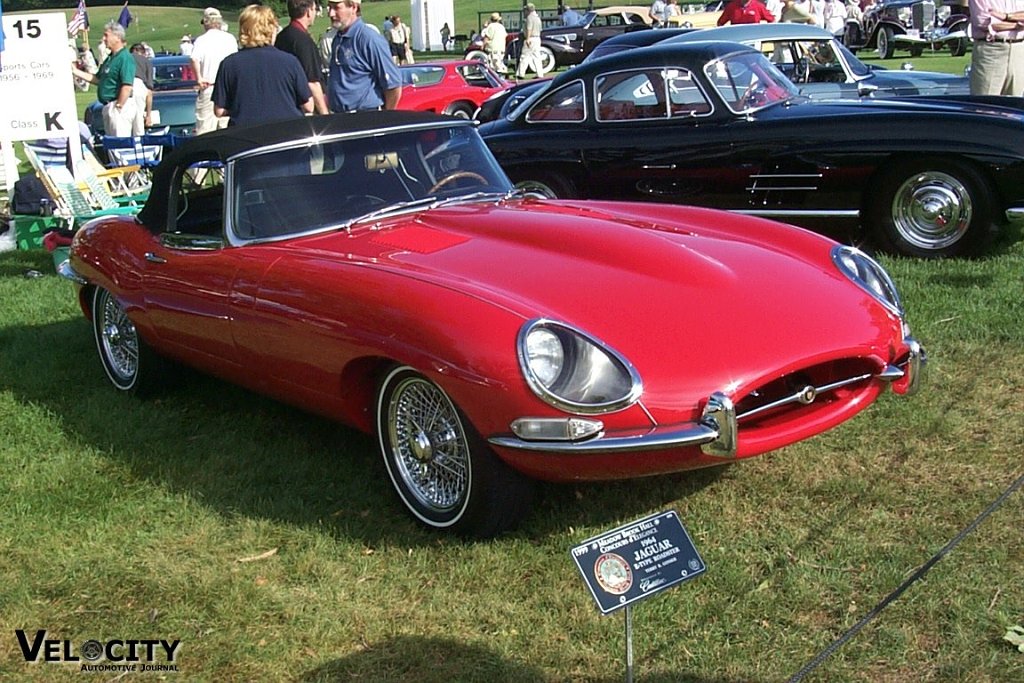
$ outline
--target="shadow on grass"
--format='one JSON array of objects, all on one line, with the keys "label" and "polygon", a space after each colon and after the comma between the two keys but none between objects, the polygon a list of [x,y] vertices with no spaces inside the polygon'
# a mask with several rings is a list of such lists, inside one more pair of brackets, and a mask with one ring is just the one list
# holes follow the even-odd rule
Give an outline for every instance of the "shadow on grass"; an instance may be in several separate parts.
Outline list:
[{"label": "shadow on grass", "polygon": [[[547,679],[541,670],[522,662],[512,661],[484,647],[462,643],[449,639],[411,636],[399,636],[350,656],[333,661],[306,673],[298,679],[304,683],[326,683],[359,680],[371,680],[384,682],[447,683],[451,681],[497,683],[536,683]],[[634,662],[634,679],[648,683],[734,683],[729,679],[691,676],[683,672],[671,673],[645,671],[644,662]],[[624,680],[625,661],[621,670],[605,677],[580,679],[595,683],[616,683]],[[756,679],[744,678],[744,683],[757,683]]]},{"label": "shadow on grass", "polygon": [[[88,321],[78,318],[43,325],[0,328],[0,391],[11,391],[20,402],[45,407],[68,439],[125,465],[134,476],[184,494],[221,513],[276,520],[312,528],[369,545],[399,544],[405,547],[433,545],[442,537],[415,524],[398,501],[380,458],[375,438],[206,376],[183,370],[157,398],[142,400],[114,392],[101,370]],[[585,525],[606,526],[641,514],[701,489],[718,476],[717,469],[643,480],[578,486],[540,484],[540,500],[516,536],[535,538]]]}]

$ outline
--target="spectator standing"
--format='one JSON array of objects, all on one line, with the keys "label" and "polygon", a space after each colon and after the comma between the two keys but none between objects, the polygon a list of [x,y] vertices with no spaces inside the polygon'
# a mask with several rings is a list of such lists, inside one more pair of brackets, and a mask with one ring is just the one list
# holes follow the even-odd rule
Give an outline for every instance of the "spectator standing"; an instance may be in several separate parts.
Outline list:
[{"label": "spectator standing", "polygon": [[297,58],[306,76],[313,99],[315,114],[329,114],[323,87],[323,72],[321,59],[316,43],[309,33],[309,28],[316,19],[318,8],[317,0],[288,0],[287,6],[291,23],[278,33],[274,43],[278,49],[291,54]]},{"label": "spectator standing", "polygon": [[442,49],[446,52],[449,48],[449,44],[451,41],[451,29],[446,21],[441,28],[440,32],[442,43]]},{"label": "spectator standing", "polygon": [[296,57],[275,47],[273,43],[279,24],[272,8],[261,5],[247,5],[239,16],[239,40],[242,49],[224,59],[219,68],[213,94],[214,109],[217,116],[229,116],[231,126],[261,123],[300,117],[313,111],[313,99],[305,73]]},{"label": "spectator standing", "polygon": [[227,119],[218,117],[215,113],[212,97],[220,64],[226,57],[239,51],[236,38],[226,31],[221,13],[216,8],[208,7],[204,11],[201,22],[205,32],[194,40],[191,61],[197,80],[196,121],[195,134],[201,134],[226,127],[229,123]]},{"label": "spectator standing", "polygon": [[504,63],[506,48],[507,33],[500,13],[495,12],[490,16],[490,21],[482,32],[483,42],[483,48],[488,58],[488,64],[491,68],[500,73],[506,73],[507,69]]},{"label": "spectator standing", "polygon": [[825,3],[823,13],[826,30],[836,36],[841,38],[845,33],[846,22],[848,14],[846,6],[842,0],[826,0]]},{"label": "spectator standing", "polygon": [[795,0],[784,0],[784,5],[781,16],[781,22],[786,23],[814,24],[814,19],[808,11],[807,3],[799,3]]},{"label": "spectator standing", "polygon": [[970,90],[972,95],[999,95],[1021,97],[1024,93],[1024,2],[1020,0],[969,0],[971,30],[973,40],[970,77]]},{"label": "spectator standing", "polygon": [[125,45],[125,29],[118,21],[113,20],[104,25],[103,42],[109,52],[109,56],[103,60],[96,74],[91,74],[72,65],[72,72],[75,77],[97,86],[97,98],[102,105],[102,116],[105,134],[121,137],[131,136],[135,115],[135,104],[132,98],[132,88],[135,77],[135,61]]},{"label": "spectator standing", "polygon": [[328,85],[328,104],[331,112],[345,112],[396,108],[401,96],[401,74],[391,58],[388,43],[382,36],[374,32],[360,17],[361,0],[328,0],[329,15],[337,30],[331,44]]},{"label": "spectator standing", "polygon": [[542,23],[536,12],[535,6],[532,2],[525,5],[526,11],[523,32],[523,42],[520,55],[517,64],[516,74],[517,78],[524,78],[528,70],[532,69],[539,78],[544,72],[540,55]]},{"label": "spectator standing", "polygon": [[396,15],[391,18],[392,27],[386,35],[389,41],[391,54],[396,64],[411,63],[410,32],[408,27],[402,23],[400,16]]},{"label": "spectator standing", "polygon": [[666,4],[665,0],[653,0],[653,1],[649,9],[649,17],[652,22],[652,28],[659,28],[663,27],[663,20]]},{"label": "spectator standing", "polygon": [[187,34],[182,36],[179,45],[179,53],[185,56],[191,56],[193,49],[192,37]]},{"label": "spectator standing", "polygon": [[147,54],[146,46],[142,43],[136,43],[131,46],[130,50],[136,66],[136,74],[133,84],[133,92],[132,96],[136,107],[136,113],[134,121],[132,134],[136,136],[143,135],[148,127],[152,125],[151,116],[152,109],[153,69],[151,60]]},{"label": "spectator standing", "polygon": [[571,7],[566,6],[561,18],[561,24],[566,27],[570,27],[578,25],[582,19],[581,15]]},{"label": "spectator standing", "polygon": [[[83,34],[82,44],[77,49],[76,66],[81,70],[91,74],[95,74],[99,68],[95,57],[89,45],[87,37]],[[77,90],[84,92],[88,90],[89,82],[80,78],[75,78],[74,81]]]},{"label": "spectator standing", "polygon": [[761,22],[774,23],[775,17],[760,0],[731,0],[725,7],[717,21],[717,26],[722,26],[728,23],[735,25],[742,24],[756,24]]}]

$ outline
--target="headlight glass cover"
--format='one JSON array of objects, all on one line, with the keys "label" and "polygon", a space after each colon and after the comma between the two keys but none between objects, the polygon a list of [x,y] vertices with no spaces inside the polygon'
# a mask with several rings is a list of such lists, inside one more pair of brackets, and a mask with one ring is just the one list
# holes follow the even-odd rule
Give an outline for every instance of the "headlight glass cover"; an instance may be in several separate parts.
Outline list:
[{"label": "headlight glass cover", "polygon": [[537,396],[549,404],[568,412],[590,414],[611,412],[629,406],[637,400],[642,392],[642,383],[638,374],[629,362],[618,353],[595,338],[567,324],[545,319],[538,319],[529,322],[521,329],[518,342],[518,355],[521,369],[528,384]]},{"label": "headlight glass cover", "polygon": [[857,248],[847,245],[838,245],[832,249],[832,259],[837,268],[847,277],[881,303],[892,312],[902,319],[904,315],[904,310],[896,286],[884,268],[872,258]]}]

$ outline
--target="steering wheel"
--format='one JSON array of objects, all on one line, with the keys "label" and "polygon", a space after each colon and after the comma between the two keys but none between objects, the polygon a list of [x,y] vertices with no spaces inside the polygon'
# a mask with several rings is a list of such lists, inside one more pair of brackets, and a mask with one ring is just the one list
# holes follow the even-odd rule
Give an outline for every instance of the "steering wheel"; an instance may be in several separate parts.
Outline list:
[{"label": "steering wheel", "polygon": [[484,185],[489,185],[488,180],[478,173],[470,171],[456,171],[442,178],[428,190],[428,194],[432,194],[446,185],[459,179],[468,178],[476,180]]},{"label": "steering wheel", "polygon": [[758,80],[752,80],[738,101],[737,105],[740,110],[745,109],[749,106],[757,106],[763,103],[765,95],[764,88],[764,84]]},{"label": "steering wheel", "polygon": [[794,66],[794,76],[793,81],[797,83],[804,83],[809,82],[809,78],[811,69],[810,60],[808,57],[804,56],[797,61]]}]

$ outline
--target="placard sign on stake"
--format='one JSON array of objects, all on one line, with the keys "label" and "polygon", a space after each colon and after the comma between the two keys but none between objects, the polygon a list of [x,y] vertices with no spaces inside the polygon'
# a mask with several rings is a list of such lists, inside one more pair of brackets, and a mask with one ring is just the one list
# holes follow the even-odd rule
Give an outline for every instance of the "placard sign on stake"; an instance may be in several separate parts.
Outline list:
[{"label": "placard sign on stake", "polygon": [[74,56],[69,40],[65,15],[61,11],[52,13],[3,15],[4,47],[0,72],[0,100],[4,102],[0,115],[0,140],[9,141],[61,137],[77,138],[79,134],[77,109],[71,66]]},{"label": "placard sign on stake", "polygon": [[632,604],[705,572],[707,568],[674,510],[670,510],[635,521],[590,539],[571,549],[571,554],[602,614],[608,614],[620,608],[625,608],[626,672],[626,683],[633,683]]},{"label": "placard sign on stake", "polygon": [[703,573],[707,568],[674,510],[670,510],[635,521],[590,539],[573,548],[571,554],[602,614],[608,614]]}]

